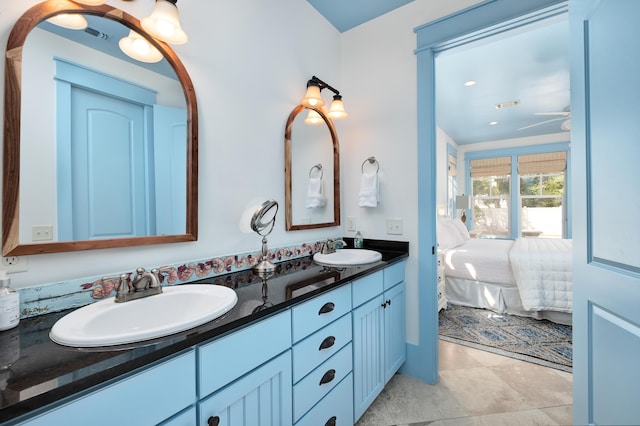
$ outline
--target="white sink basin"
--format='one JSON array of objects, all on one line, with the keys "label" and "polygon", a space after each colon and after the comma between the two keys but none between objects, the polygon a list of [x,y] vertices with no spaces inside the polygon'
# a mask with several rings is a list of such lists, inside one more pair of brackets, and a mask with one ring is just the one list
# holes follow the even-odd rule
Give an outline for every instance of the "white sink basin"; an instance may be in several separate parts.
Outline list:
[{"label": "white sink basin", "polygon": [[382,256],[380,252],[364,249],[340,249],[335,252],[328,254],[316,253],[313,258],[316,263],[331,266],[351,266],[372,263],[381,260]]},{"label": "white sink basin", "polygon": [[50,332],[50,338],[61,345],[77,347],[94,347],[127,344],[161,337],[187,330],[218,318],[234,307],[237,302],[237,296],[234,290],[223,286],[190,284],[163,288],[163,293],[123,303],[115,303],[113,299],[103,300],[80,308],[64,316],[55,323]]}]

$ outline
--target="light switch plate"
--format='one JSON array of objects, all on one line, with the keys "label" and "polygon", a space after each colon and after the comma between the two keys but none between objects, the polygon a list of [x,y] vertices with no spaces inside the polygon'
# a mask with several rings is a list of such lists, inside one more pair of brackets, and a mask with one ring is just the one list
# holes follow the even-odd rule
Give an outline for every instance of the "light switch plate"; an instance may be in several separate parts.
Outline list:
[{"label": "light switch plate", "polygon": [[400,218],[388,218],[387,221],[387,234],[390,235],[402,235],[403,233],[403,220]]}]

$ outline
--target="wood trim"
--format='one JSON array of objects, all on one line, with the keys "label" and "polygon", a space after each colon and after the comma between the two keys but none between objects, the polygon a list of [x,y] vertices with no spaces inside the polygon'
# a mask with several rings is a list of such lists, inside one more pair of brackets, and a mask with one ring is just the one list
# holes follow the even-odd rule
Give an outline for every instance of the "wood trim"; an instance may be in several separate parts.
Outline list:
[{"label": "wood trim", "polygon": [[314,108],[309,108],[317,112],[323,119],[327,125],[331,135],[333,146],[333,215],[333,221],[313,224],[297,225],[293,223],[292,212],[292,146],[292,128],[296,117],[306,108],[302,105],[298,105],[290,114],[287,120],[285,128],[285,224],[287,231],[313,229],[340,226],[340,166],[339,143],[337,132],[331,118],[326,115],[322,109]]},{"label": "wood trim", "polygon": [[[195,91],[189,75],[176,53],[167,44],[148,35],[142,28],[138,19],[116,8],[107,5],[95,6],[83,6],[68,0],[49,0],[34,6],[25,12],[15,24],[8,38],[5,60],[5,80],[3,170],[2,252],[4,256],[50,253],[171,243],[197,240],[198,224],[198,115]],[[186,192],[187,220],[185,234],[113,239],[23,244],[19,243],[19,196],[20,174],[21,81],[22,48],[30,31],[42,21],[60,13],[82,13],[101,17],[117,21],[142,35],[160,51],[173,68],[183,88],[187,109],[187,183]]]}]

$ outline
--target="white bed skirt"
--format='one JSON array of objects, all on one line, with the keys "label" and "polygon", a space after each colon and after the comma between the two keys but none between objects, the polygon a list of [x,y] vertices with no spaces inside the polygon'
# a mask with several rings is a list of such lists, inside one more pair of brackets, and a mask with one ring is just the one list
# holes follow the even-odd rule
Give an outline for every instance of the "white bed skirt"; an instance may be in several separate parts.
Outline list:
[{"label": "white bed skirt", "polygon": [[510,314],[534,318],[539,320],[544,319],[561,324],[572,325],[572,316],[570,313],[550,311],[528,311],[524,310],[517,287],[508,285],[473,281],[461,278],[457,278],[445,276],[447,301],[450,303],[464,306],[488,309],[501,314]]}]

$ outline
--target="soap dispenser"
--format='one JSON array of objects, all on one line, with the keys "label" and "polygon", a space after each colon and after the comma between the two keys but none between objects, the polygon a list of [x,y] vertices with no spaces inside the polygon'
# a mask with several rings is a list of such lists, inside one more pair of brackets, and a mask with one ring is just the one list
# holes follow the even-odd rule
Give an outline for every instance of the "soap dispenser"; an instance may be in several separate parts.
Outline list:
[{"label": "soap dispenser", "polygon": [[10,329],[18,325],[20,319],[19,302],[19,294],[17,291],[10,287],[10,279],[7,275],[6,271],[0,270],[0,331]]},{"label": "soap dispenser", "polygon": [[364,244],[363,237],[359,230],[357,231],[354,237],[354,248],[363,248]]}]

